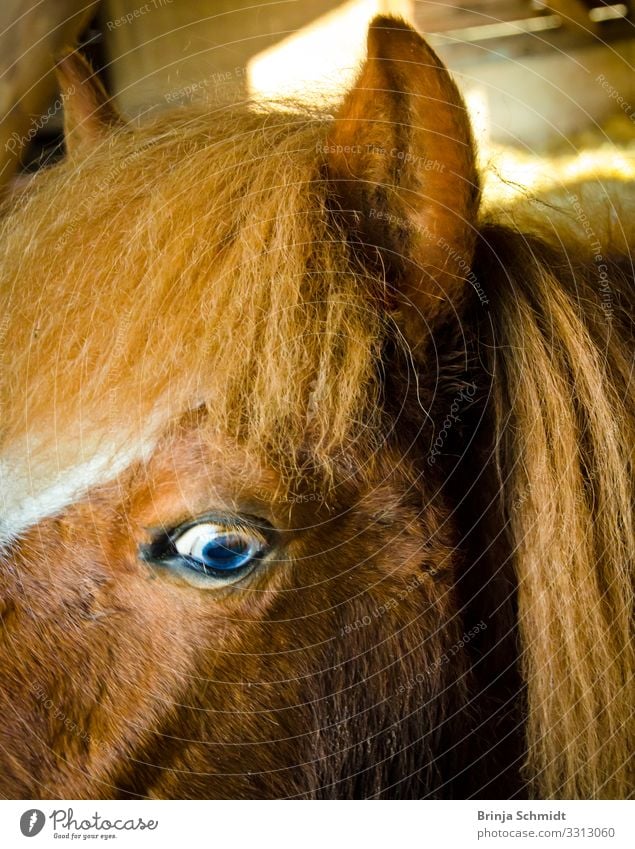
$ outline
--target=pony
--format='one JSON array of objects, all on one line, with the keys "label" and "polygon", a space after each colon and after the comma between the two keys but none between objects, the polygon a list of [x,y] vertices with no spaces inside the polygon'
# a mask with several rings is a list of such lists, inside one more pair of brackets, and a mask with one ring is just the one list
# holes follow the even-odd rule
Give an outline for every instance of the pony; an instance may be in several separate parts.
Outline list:
[{"label": "pony", "polygon": [[625,798],[633,793],[632,488],[632,269],[625,215],[612,203],[585,213],[590,228],[544,204],[518,228],[498,210],[482,210],[474,141],[464,103],[447,69],[419,34],[400,19],[379,16],[370,24],[366,60],[337,110],[244,103],[187,105],[126,125],[82,56],[69,50],[57,66],[65,107],[66,158],[39,172],[2,210],[0,597],[0,793],[12,798]]}]

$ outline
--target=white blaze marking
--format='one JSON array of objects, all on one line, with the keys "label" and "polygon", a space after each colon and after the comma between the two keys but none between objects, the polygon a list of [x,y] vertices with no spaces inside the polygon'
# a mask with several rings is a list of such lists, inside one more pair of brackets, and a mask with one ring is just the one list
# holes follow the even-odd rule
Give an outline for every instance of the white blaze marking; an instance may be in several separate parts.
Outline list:
[{"label": "white blaze marking", "polygon": [[30,456],[0,460],[0,546],[8,544],[30,527],[42,520],[57,514],[70,505],[84,496],[94,487],[111,481],[134,463],[148,458],[156,444],[156,439],[146,439],[123,451],[114,449],[97,452],[89,459],[66,468],[52,470],[49,462],[48,468],[38,468],[39,463]]}]

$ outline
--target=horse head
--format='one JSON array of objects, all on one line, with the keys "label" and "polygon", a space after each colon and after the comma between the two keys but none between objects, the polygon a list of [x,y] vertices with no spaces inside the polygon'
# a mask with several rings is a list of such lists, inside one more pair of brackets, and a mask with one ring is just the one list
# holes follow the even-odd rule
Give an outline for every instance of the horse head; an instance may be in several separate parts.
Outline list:
[{"label": "horse head", "polygon": [[504,427],[487,407],[492,375],[476,357],[478,335],[493,324],[481,296],[500,297],[500,273],[477,279],[479,180],[466,108],[450,75],[420,36],[400,21],[378,17],[369,30],[367,60],[335,115],[234,105],[188,106],[132,127],[121,120],[77,53],[64,56],[59,73],[66,100],[66,160],[39,174],[3,219],[1,510],[0,787],[5,795],[31,797],[411,797],[522,792],[526,714],[517,656],[517,578],[503,555],[489,565],[470,548],[498,552],[479,517],[496,512],[494,443]]}]

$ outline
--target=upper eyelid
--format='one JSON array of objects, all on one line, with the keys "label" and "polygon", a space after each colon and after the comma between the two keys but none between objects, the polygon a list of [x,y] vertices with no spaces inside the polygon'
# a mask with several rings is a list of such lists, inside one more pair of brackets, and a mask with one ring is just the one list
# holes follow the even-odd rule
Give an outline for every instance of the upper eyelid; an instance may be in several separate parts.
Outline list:
[{"label": "upper eyelid", "polygon": [[275,530],[266,520],[256,517],[232,514],[208,513],[184,521],[172,527],[146,528],[151,542],[138,545],[138,549],[141,560],[156,560],[167,554],[168,547],[174,545],[174,541],[181,535],[190,529],[198,525],[209,524],[216,525],[229,532],[252,533],[264,547],[273,548],[277,541],[277,535]]},{"label": "upper eyelid", "polygon": [[257,528],[236,523],[228,524],[217,522],[201,520],[186,527],[177,528],[168,538],[174,546],[182,537],[200,528],[202,529],[210,527],[215,529],[218,533],[218,537],[223,537],[232,535],[237,536],[249,537],[256,541],[260,546],[267,547],[270,545],[270,539]]},{"label": "upper eyelid", "polygon": [[214,524],[233,531],[238,530],[251,530],[265,534],[275,534],[275,528],[265,519],[247,514],[226,514],[213,512],[189,517],[170,525],[147,526],[143,529],[153,541],[161,537],[172,538],[176,535],[184,532],[190,528],[200,524]]}]

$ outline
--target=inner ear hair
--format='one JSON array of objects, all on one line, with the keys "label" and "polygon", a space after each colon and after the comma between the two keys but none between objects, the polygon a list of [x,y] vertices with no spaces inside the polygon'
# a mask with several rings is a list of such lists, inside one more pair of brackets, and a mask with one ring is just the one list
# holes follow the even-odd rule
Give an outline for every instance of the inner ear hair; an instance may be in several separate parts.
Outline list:
[{"label": "inner ear hair", "polygon": [[71,153],[86,146],[98,143],[114,128],[122,126],[123,122],[103,84],[85,57],[78,50],[68,49],[61,54],[56,64],[56,73],[64,106],[64,134],[67,150]]}]

